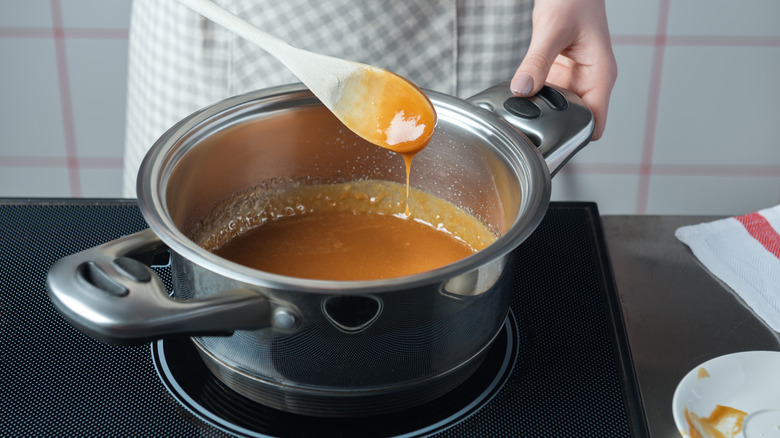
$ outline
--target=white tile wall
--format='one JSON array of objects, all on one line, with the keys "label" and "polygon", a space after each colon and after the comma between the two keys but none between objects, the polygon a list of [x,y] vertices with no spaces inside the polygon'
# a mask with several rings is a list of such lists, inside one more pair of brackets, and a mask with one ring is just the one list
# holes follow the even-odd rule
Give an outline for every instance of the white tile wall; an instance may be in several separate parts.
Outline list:
[{"label": "white tile wall", "polygon": [[619,70],[619,77],[612,98],[607,129],[603,138],[587,147],[556,177],[554,199],[596,200],[604,213],[701,214],[728,215],[746,213],[780,203],[780,107],[776,104],[780,98],[780,3],[773,0],[749,0],[738,2],[727,0],[666,0],[644,1],[607,0],[607,8]]},{"label": "white tile wall", "polygon": [[127,0],[31,0],[20,2],[5,0],[0,3],[0,177],[0,197],[119,197],[121,192],[122,152],[124,137],[125,91],[127,63],[127,42],[131,1]]},{"label": "white tile wall", "polygon": [[671,35],[690,35],[710,37],[717,36],[778,36],[780,32],[780,6],[776,0],[744,0],[740,1],[726,0],[671,0],[669,4],[668,26],[667,33]]},{"label": "white tile wall", "polygon": [[2,14],[0,14],[0,26],[5,27],[13,27],[43,29],[49,29],[52,25],[51,4],[50,0],[39,0],[11,1],[5,0],[2,4]]},{"label": "white tile wall", "polygon": [[127,63],[116,59],[116,55],[111,56],[101,62],[96,62],[102,56],[116,52],[126,57],[128,40],[79,38],[67,39],[66,46],[69,64],[69,79],[74,120],[75,135],[79,157],[110,157],[122,160],[123,152],[122,147],[116,147],[117,143],[121,145],[124,139],[125,114],[124,109],[126,97]]},{"label": "white tile wall", "polygon": [[[0,59],[3,63],[0,72],[0,172],[6,168],[4,156],[41,157],[62,157],[65,153],[65,137],[60,96],[55,48],[50,38],[0,38]],[[0,191],[8,194],[9,186],[3,186]]]},{"label": "white tile wall", "polygon": [[96,29],[112,29],[127,30],[129,23],[131,0],[58,0],[53,3],[58,3],[61,5],[63,22],[66,27],[71,28]]},{"label": "white tile wall", "polygon": [[[602,214],[742,214],[780,203],[780,56],[780,3],[776,0],[607,0],[608,15],[620,73],[613,94],[605,137],[585,148],[554,179],[553,199],[596,201]],[[120,197],[124,130],[127,41],[131,0],[0,0],[0,197]]]}]

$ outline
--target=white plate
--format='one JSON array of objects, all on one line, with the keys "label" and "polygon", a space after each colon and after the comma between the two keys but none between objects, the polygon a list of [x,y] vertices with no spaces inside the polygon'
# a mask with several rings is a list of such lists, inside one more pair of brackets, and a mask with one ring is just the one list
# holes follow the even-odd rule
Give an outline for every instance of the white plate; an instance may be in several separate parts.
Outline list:
[{"label": "white plate", "polygon": [[[691,437],[690,429],[693,422],[705,425],[715,423],[719,413],[724,413],[723,420],[717,426],[725,437],[742,438],[780,438],[780,352],[772,351],[750,351],[721,356],[710,360],[694,368],[680,382],[673,396],[673,416],[678,429],[683,437]],[[722,409],[716,412],[717,405],[731,409]],[[740,429],[738,421],[743,422]],[[689,414],[686,419],[686,407]]]}]

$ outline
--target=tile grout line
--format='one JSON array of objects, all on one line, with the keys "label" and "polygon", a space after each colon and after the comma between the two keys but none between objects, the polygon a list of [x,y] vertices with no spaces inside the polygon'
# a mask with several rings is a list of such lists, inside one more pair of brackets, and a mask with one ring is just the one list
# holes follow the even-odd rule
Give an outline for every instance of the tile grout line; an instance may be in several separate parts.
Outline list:
[{"label": "tile grout line", "polygon": [[[78,28],[74,27],[68,28],[60,27],[63,38],[110,40],[125,40],[129,38],[129,30],[126,28]],[[8,27],[0,26],[0,38],[13,39],[40,38],[55,38],[57,37],[52,28],[28,27]]]},{"label": "tile grout line", "polygon": [[[780,47],[780,36],[716,35],[665,35],[665,46],[686,47],[718,47],[773,48]],[[60,27],[63,38],[110,40],[121,40],[129,38],[129,28],[106,28]],[[37,38],[53,38],[57,37],[51,28],[31,27],[20,27],[0,26],[0,38],[14,39]],[[616,46],[653,46],[657,44],[657,35],[625,34],[611,34],[612,44]]]},{"label": "tile grout line", "polygon": [[[54,167],[59,167],[66,168],[68,164],[68,159],[64,156],[14,156],[0,155],[0,168],[5,167],[49,168]],[[86,168],[97,169],[123,169],[123,159],[120,157],[79,157],[79,167],[82,169]]]},{"label": "tile grout line", "polygon": [[660,2],[657,33],[655,37],[655,46],[653,58],[646,117],[645,122],[645,128],[639,172],[639,181],[636,204],[636,214],[645,214],[649,203],[649,189],[652,170],[652,161],[660,99],[660,95],[668,20],[669,16],[670,0],[661,0]]},{"label": "tile grout line", "polygon": [[62,119],[65,138],[66,160],[71,197],[80,197],[82,192],[79,171],[79,160],[76,145],[74,116],[73,112],[68,71],[66,49],[62,16],[61,4],[60,0],[50,0],[52,13],[52,28],[54,37],[56,62],[62,112]]},{"label": "tile grout line", "polygon": [[[669,176],[727,176],[738,177],[742,176],[749,177],[755,176],[772,177],[780,177],[780,165],[744,164],[659,164],[655,163],[650,171],[651,175],[656,176],[660,175]],[[621,163],[604,163],[592,162],[590,163],[570,163],[560,170],[561,174],[617,175],[639,175],[641,164]]]},{"label": "tile grout line", "polygon": [[[748,48],[775,47],[780,47],[780,36],[741,36],[737,35],[727,36],[705,35],[665,35],[665,45],[679,47],[744,47]],[[653,46],[657,44],[657,35],[612,34],[611,38],[613,45],[620,46]]]},{"label": "tile grout line", "polygon": [[[652,166],[651,175],[656,176],[718,176],[741,177],[780,177],[780,165],[764,164],[656,164]],[[638,175],[640,171],[640,164],[620,163],[590,162],[592,163],[570,163],[561,170],[561,174],[612,175]],[[67,167],[67,157],[59,156],[18,156],[0,155],[0,168],[7,167],[17,167],[38,168]],[[79,169],[122,169],[123,157],[79,157]]]}]

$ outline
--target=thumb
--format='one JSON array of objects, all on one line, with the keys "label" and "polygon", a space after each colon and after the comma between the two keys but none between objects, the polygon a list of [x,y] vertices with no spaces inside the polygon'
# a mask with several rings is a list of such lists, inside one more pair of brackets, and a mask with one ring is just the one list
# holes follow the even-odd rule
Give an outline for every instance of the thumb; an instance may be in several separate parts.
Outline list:
[{"label": "thumb", "polygon": [[555,60],[562,49],[557,47],[554,41],[548,40],[547,42],[532,39],[531,44],[528,51],[520,65],[516,71],[510,83],[510,90],[515,94],[522,97],[532,96],[540,90],[546,81]]}]

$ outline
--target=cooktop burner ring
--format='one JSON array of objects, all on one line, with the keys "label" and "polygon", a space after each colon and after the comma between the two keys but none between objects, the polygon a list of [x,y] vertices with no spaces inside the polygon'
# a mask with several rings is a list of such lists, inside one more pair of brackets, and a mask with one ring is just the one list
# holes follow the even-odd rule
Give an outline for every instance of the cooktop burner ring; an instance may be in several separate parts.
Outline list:
[{"label": "cooktop burner ring", "polygon": [[310,417],[276,410],[243,397],[226,386],[208,370],[188,338],[161,340],[151,344],[152,354],[155,370],[168,392],[193,415],[219,429],[239,436],[258,437],[275,437],[285,435],[304,436],[316,436],[324,430],[337,431],[342,437],[372,435],[413,437],[424,436],[446,429],[462,421],[490,402],[501,389],[515,368],[519,359],[518,325],[511,310],[502,329],[490,347],[483,362],[465,382],[440,398],[408,410],[387,414],[353,418],[330,418]]}]

